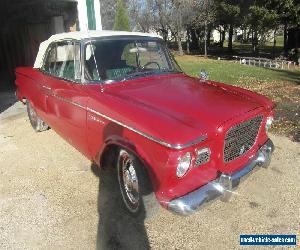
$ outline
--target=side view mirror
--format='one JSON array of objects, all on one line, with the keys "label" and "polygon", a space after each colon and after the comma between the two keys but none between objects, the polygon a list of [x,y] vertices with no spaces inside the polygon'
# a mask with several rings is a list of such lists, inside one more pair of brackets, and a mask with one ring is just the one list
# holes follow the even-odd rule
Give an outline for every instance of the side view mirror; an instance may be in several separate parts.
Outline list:
[{"label": "side view mirror", "polygon": [[200,70],[199,78],[203,80],[208,80],[209,76],[208,72],[203,69]]}]

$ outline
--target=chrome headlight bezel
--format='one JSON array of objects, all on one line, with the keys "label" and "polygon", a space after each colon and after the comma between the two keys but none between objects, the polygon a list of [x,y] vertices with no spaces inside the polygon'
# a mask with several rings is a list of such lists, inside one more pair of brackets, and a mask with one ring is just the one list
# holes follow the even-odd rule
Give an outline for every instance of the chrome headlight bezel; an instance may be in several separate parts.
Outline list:
[{"label": "chrome headlight bezel", "polygon": [[180,178],[184,176],[190,168],[192,160],[192,154],[189,152],[188,152],[183,155],[183,156],[178,159],[178,162],[176,170],[176,176]]}]

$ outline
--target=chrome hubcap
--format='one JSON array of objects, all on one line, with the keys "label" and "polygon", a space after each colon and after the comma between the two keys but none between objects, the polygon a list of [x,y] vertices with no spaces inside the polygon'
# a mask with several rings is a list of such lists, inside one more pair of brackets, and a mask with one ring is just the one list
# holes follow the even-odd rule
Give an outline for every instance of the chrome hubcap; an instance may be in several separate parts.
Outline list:
[{"label": "chrome hubcap", "polygon": [[122,195],[126,205],[129,209],[134,211],[138,208],[139,196],[138,180],[136,172],[132,161],[127,152],[122,150],[120,153],[119,166],[120,166],[119,179],[121,187]]},{"label": "chrome hubcap", "polygon": [[123,170],[123,181],[125,190],[127,195],[129,199],[132,203],[137,203],[138,201],[138,182],[134,168],[130,160],[128,160],[124,162],[122,172]]}]

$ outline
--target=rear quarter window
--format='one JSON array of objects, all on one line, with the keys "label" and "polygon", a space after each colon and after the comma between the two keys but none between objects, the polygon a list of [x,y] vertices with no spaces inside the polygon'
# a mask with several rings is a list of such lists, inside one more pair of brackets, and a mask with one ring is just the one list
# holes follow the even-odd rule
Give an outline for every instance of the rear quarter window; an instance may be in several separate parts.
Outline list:
[{"label": "rear quarter window", "polygon": [[80,44],[75,42],[70,41],[68,42],[63,42],[57,43],[52,45],[49,50],[44,63],[43,70],[51,75],[70,80],[78,81],[81,77],[80,66]]}]

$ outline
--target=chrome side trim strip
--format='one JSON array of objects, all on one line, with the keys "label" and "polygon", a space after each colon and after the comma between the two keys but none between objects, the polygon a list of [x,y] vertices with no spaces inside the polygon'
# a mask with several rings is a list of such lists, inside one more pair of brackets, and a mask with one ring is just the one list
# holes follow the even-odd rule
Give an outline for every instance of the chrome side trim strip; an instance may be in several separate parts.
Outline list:
[{"label": "chrome side trim strip", "polygon": [[52,93],[48,95],[50,95],[60,100],[71,104],[75,106],[85,110],[102,117],[121,126],[142,136],[159,144],[166,147],[179,150],[184,149],[199,143],[207,139],[207,135],[205,134],[194,140],[184,144],[171,144],[167,142],[163,141],[158,138],[154,137],[127,125],[104,114],[97,111],[93,109],[87,107],[87,108],[77,103],[60,96],[57,95],[53,93]]},{"label": "chrome side trim strip", "polygon": [[86,107],[85,107],[78,103],[72,101],[61,96],[51,93],[47,94],[50,96],[52,96],[62,101],[73,105],[82,109],[87,110]]},{"label": "chrome side trim strip", "polygon": [[149,135],[134,128],[129,126],[106,115],[94,110],[90,108],[87,108],[87,111],[91,112],[115,123],[132,131],[142,136],[159,144],[172,149],[183,149],[204,141],[207,137],[207,135],[204,135],[192,141],[185,144],[171,144],[161,140],[153,136]]}]

